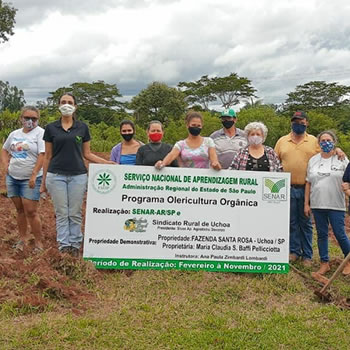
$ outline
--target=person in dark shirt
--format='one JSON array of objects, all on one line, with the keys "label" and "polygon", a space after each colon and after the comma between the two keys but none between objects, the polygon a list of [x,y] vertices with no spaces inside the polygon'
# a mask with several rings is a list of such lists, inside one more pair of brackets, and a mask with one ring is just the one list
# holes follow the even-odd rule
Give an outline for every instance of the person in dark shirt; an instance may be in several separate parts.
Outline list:
[{"label": "person in dark shirt", "polygon": [[84,158],[89,161],[94,163],[109,164],[115,164],[114,162],[105,160],[91,153],[90,148],[90,135],[88,126],[84,123],[75,119],[74,113],[77,107],[76,100],[73,95],[66,93],[59,98],[59,109],[61,113],[61,119],[47,125],[44,134],[43,138],[45,142],[45,155],[43,169],[43,177],[40,192],[44,192],[48,191],[53,201],[56,215],[56,222],[57,238],[59,249],[62,253],[68,253],[74,256],[78,256],[83,236],[81,231],[82,213],[82,205],[87,185],[87,169],[84,163]]},{"label": "person in dark shirt", "polygon": [[[161,160],[172,150],[172,146],[168,144],[161,142],[164,135],[164,131],[162,123],[158,119],[150,122],[147,129],[147,133],[150,143],[140,147],[137,152],[136,157],[136,165],[154,166],[157,161]],[[178,165],[176,158],[169,166],[177,167]]]}]

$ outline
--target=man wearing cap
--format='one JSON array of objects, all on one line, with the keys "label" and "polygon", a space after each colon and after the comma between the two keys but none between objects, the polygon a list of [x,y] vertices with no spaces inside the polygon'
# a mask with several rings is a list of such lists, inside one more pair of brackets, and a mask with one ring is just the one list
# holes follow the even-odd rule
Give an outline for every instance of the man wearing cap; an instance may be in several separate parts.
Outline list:
[{"label": "man wearing cap", "polygon": [[232,162],[234,156],[236,152],[248,145],[248,143],[244,133],[241,129],[234,127],[237,120],[236,114],[233,109],[229,109],[223,111],[220,116],[223,128],[212,133],[210,136],[213,140],[215,144],[218,159],[223,169],[228,169]]},{"label": "man wearing cap", "polygon": [[[304,194],[308,160],[314,155],[320,152],[317,138],[305,132],[308,125],[308,118],[305,112],[301,111],[296,111],[291,119],[291,133],[280,138],[275,145],[275,151],[281,160],[284,171],[291,173],[291,190],[290,195],[291,199],[290,206],[290,253],[289,258],[290,262],[295,262],[301,257],[305,266],[311,266],[312,252],[312,238],[313,232],[311,218],[304,215]],[[345,154],[339,149],[337,149],[337,155],[341,158]]]}]

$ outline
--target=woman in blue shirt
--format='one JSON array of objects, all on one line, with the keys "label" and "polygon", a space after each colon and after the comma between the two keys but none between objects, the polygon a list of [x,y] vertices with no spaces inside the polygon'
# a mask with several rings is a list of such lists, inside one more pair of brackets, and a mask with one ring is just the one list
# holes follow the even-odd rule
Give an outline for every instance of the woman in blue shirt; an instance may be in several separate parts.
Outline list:
[{"label": "woman in blue shirt", "polygon": [[129,120],[123,120],[120,125],[120,133],[123,139],[123,141],[114,146],[111,152],[110,160],[118,164],[125,165],[135,165],[136,161],[136,154],[139,148],[143,143],[134,139],[135,131],[135,126],[133,122]]}]

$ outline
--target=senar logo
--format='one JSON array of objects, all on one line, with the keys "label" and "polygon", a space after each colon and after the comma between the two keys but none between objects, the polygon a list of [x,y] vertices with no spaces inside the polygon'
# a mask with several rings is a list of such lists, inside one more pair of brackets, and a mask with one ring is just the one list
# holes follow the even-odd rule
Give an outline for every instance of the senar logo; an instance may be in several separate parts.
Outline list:
[{"label": "senar logo", "polygon": [[116,180],[115,176],[111,171],[107,170],[101,170],[94,174],[92,181],[93,188],[99,193],[103,194],[111,192],[114,188],[116,184]]},{"label": "senar logo", "polygon": [[286,179],[266,178],[264,178],[263,185],[263,200],[268,201],[285,201],[287,200],[287,196]]}]

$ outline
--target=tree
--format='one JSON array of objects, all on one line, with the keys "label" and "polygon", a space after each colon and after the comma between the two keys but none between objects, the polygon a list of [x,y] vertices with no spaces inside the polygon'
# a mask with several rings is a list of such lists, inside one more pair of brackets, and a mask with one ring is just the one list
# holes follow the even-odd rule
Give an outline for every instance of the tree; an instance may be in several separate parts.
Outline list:
[{"label": "tree", "polygon": [[183,93],[175,88],[170,87],[163,83],[157,82],[152,82],[147,88],[142,90],[139,94],[132,99],[129,105],[130,109],[134,110],[135,119],[142,124],[145,125],[151,120],[156,119],[166,124],[171,120],[177,120],[185,111],[187,104],[185,101],[185,97]]},{"label": "tree", "polygon": [[236,73],[232,73],[228,76],[224,77],[216,77],[208,78],[208,76],[203,76],[197,81],[188,83],[184,82],[181,82],[177,85],[182,89],[190,103],[200,103],[207,111],[209,103],[220,99],[223,108],[227,109],[237,104],[242,100],[252,97],[256,97],[255,95],[256,89],[251,85],[251,81],[244,77],[239,77]]},{"label": "tree", "polygon": [[350,104],[349,94],[350,90],[350,86],[340,85],[335,82],[331,83],[327,83],[324,81],[312,81],[302,85],[298,85],[294,91],[287,94],[288,97],[285,102],[285,109],[293,112],[297,110],[311,111],[310,110],[326,111],[330,109]]},{"label": "tree", "polygon": [[124,103],[118,100],[121,96],[119,90],[115,84],[108,84],[103,81],[97,81],[92,83],[78,82],[72,84],[68,87],[62,87],[53,92],[50,92],[51,96],[47,99],[49,107],[52,110],[57,107],[60,97],[65,93],[71,92],[77,99],[79,105],[77,111],[77,117],[93,123],[98,123],[103,121],[107,123],[115,122],[117,118],[117,111],[123,110]]},{"label": "tree", "polygon": [[253,97],[249,97],[251,98],[245,100],[245,104],[244,105],[241,109],[249,109],[258,107],[263,105],[263,99],[254,99]]},{"label": "tree", "polygon": [[202,106],[204,110],[209,110],[209,103],[216,100],[216,96],[212,93],[210,85],[211,80],[206,74],[198,80],[194,82],[179,82],[178,86],[184,93],[186,97],[186,101],[193,106],[193,105],[198,104]]},{"label": "tree", "polygon": [[6,82],[0,81],[0,111],[3,111],[7,109],[12,112],[15,112],[20,110],[25,104],[24,94],[22,90],[17,88],[16,86],[10,86],[9,82],[7,80]]},{"label": "tree", "polygon": [[13,30],[15,23],[15,16],[17,9],[16,9],[9,4],[4,2],[0,0],[0,43],[5,42],[9,40],[9,36],[11,36],[14,34]]},{"label": "tree", "polygon": [[244,77],[239,77],[236,73],[232,73],[226,77],[214,77],[211,84],[212,90],[215,95],[221,102],[223,108],[227,109],[239,103],[243,99],[251,97],[256,97],[255,95],[256,89],[251,85],[251,81]]}]

